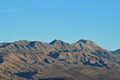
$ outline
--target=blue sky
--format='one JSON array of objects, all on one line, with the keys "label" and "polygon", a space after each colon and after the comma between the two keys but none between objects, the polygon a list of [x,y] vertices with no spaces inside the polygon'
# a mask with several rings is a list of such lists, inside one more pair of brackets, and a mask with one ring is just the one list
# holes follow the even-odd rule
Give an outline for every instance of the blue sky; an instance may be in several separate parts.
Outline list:
[{"label": "blue sky", "polygon": [[0,42],[8,42],[26,39],[29,40],[36,40],[48,42],[52,41],[54,39],[60,39],[71,43],[76,41],[80,39],[87,39],[91,40],[95,42],[102,47],[107,49],[110,50],[114,50],[118,48],[120,48],[120,36],[119,38],[120,32],[120,0],[0,0]]}]

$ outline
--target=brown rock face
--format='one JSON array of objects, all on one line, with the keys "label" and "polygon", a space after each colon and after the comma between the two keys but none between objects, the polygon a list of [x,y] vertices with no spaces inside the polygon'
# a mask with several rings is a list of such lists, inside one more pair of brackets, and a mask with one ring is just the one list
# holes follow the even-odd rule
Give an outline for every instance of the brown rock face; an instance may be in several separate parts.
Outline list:
[{"label": "brown rock face", "polygon": [[[88,40],[83,40],[83,39],[71,44],[70,44],[61,40],[55,40],[49,43],[47,43],[36,41],[30,41],[22,40],[11,43],[0,43],[0,79],[3,80],[25,80],[29,79],[34,80],[81,80],[79,79],[86,80],[115,80],[120,79],[119,75],[120,73],[120,56],[115,54],[113,53],[115,52],[108,51],[100,47],[93,42]],[[108,77],[105,77],[109,75],[112,75]]]}]

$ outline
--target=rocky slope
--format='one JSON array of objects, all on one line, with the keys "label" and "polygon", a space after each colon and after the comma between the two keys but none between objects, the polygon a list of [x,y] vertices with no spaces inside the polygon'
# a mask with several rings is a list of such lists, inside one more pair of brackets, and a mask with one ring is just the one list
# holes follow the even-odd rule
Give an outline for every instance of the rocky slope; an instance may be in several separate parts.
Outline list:
[{"label": "rocky slope", "polygon": [[[61,40],[55,40],[49,43],[40,42],[38,41],[32,41],[22,40],[10,43],[0,43],[0,79],[5,80],[19,80],[17,79],[25,80],[29,79],[36,80],[80,80],[81,78],[85,80],[115,80],[120,79],[119,75],[120,73],[120,56],[117,55],[110,51],[108,51],[100,47],[93,42],[89,40],[83,40],[83,39],[71,44],[70,44]],[[108,77],[105,77],[109,75],[112,75]]]},{"label": "rocky slope", "polygon": [[120,55],[120,49],[118,49],[112,52],[115,54],[116,54]]}]

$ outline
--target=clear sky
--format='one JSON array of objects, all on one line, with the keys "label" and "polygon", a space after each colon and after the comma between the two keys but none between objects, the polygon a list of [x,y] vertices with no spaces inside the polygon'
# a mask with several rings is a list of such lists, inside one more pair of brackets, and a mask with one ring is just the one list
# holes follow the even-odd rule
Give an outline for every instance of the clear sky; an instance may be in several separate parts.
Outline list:
[{"label": "clear sky", "polygon": [[95,42],[99,45],[109,50],[114,50],[118,48],[120,48],[120,0],[0,0],[0,42],[8,42],[22,40],[26,39],[29,40],[34,40],[45,41],[49,42],[55,39],[60,39],[71,43],[81,39],[87,39],[91,40]]}]

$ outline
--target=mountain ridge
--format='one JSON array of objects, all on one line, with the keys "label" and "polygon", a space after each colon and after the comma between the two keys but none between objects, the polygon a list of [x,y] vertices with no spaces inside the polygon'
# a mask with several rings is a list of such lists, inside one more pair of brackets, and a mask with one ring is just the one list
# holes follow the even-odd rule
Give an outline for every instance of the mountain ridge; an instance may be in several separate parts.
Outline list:
[{"label": "mountain ridge", "polygon": [[[32,79],[39,80],[43,79],[40,77],[42,77],[49,80],[59,77],[58,78],[65,80],[69,79],[68,80],[72,79],[75,80],[79,80],[79,77],[74,77],[76,73],[80,73],[77,75],[81,74],[84,80],[88,79],[89,80],[99,80],[99,76],[103,74],[104,71],[105,75],[111,75],[112,73],[108,71],[111,70],[114,72],[114,71],[118,70],[117,74],[115,75],[119,74],[120,70],[120,56],[117,55],[112,52],[102,48],[92,41],[88,40],[84,40],[82,39],[74,43],[68,43],[61,40],[56,40],[56,39],[51,42],[50,43],[38,41],[32,41],[22,40],[9,43],[0,43],[0,69],[1,73],[0,74],[1,78],[0,79],[6,79],[6,78],[4,74],[8,75],[7,76],[7,80],[12,79],[13,76],[11,75],[14,75],[14,79],[18,80],[19,79],[27,80],[28,79]],[[118,77],[112,76],[113,77],[108,79],[110,80],[115,79],[120,79],[118,75]],[[86,70],[89,71],[92,75],[87,75],[88,73]],[[89,76],[91,78],[89,79],[83,75]],[[94,71],[97,70],[100,72],[99,74]],[[102,78],[106,80],[107,78],[103,76]],[[85,74],[82,70],[85,70]],[[92,74],[93,71],[96,74]],[[93,75],[96,75],[96,77],[92,76]],[[103,71],[102,73],[101,68]],[[46,73],[49,72],[50,74]],[[22,75],[25,74],[26,76]],[[53,74],[56,73],[56,75]],[[65,71],[67,70],[68,72]]]},{"label": "mountain ridge", "polygon": [[[89,40],[84,40],[82,39],[74,43],[69,43],[61,40],[58,40],[56,39],[48,43],[48,42],[41,42],[41,41],[28,41],[28,40],[19,40],[19,41],[15,41],[15,42],[9,42],[7,43],[8,42],[0,43],[0,48],[4,48],[8,46],[10,46],[10,47],[18,47],[17,45],[21,45],[21,47],[28,47],[29,46],[29,47],[33,47],[35,45],[35,43],[43,43],[43,44],[49,44],[50,45],[58,44],[59,45],[59,44],[67,44],[67,45],[72,45],[76,43],[77,44],[77,43],[84,43],[84,41],[86,41],[86,42],[93,42]],[[25,46],[23,46],[24,44]],[[37,44],[36,44],[37,45]],[[82,45],[82,44],[81,44]],[[20,47],[20,46],[19,47]]]}]

